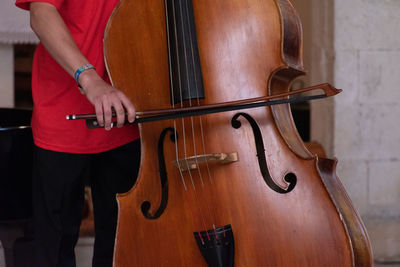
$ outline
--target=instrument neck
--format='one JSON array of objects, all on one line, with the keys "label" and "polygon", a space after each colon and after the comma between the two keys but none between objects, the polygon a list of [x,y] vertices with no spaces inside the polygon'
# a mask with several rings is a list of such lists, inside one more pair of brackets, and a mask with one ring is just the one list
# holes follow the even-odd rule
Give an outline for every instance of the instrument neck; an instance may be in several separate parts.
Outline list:
[{"label": "instrument neck", "polygon": [[169,63],[171,98],[171,104],[174,106],[187,100],[204,98],[204,90],[197,39],[192,0],[165,0],[166,18]]}]

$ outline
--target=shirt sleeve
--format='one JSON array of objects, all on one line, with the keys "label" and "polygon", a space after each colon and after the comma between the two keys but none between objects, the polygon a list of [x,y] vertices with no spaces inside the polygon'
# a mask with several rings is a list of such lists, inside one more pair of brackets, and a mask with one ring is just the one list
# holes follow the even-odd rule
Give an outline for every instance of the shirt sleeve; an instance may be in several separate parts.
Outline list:
[{"label": "shirt sleeve", "polygon": [[39,2],[48,3],[53,5],[58,9],[60,8],[63,1],[64,0],[16,0],[15,5],[20,8],[25,10],[29,10],[30,8],[30,3],[33,2]]}]

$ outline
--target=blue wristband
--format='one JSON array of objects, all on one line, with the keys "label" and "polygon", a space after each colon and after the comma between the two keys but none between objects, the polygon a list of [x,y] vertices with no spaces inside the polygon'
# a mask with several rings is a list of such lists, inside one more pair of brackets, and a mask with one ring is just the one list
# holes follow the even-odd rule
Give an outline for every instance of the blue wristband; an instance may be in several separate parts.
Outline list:
[{"label": "blue wristband", "polygon": [[86,70],[93,69],[95,69],[93,65],[89,64],[86,65],[81,67],[77,69],[74,75],[75,79],[75,81],[79,84],[77,85],[81,88],[80,84],[79,83],[79,77],[82,72]]}]

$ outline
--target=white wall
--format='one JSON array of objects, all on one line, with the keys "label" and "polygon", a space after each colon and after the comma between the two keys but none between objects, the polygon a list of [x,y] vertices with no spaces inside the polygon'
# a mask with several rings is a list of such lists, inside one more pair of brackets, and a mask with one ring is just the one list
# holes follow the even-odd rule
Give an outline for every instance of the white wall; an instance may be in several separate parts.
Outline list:
[{"label": "white wall", "polygon": [[0,107],[8,107],[6,108],[14,107],[14,67],[13,50],[13,46],[9,44],[0,44]]},{"label": "white wall", "polygon": [[37,38],[30,28],[29,17],[29,12],[20,9],[15,7],[15,1],[5,0],[0,0],[1,4],[0,5],[0,108],[5,107],[14,107],[14,72],[13,49],[13,44],[34,44],[39,42]]}]

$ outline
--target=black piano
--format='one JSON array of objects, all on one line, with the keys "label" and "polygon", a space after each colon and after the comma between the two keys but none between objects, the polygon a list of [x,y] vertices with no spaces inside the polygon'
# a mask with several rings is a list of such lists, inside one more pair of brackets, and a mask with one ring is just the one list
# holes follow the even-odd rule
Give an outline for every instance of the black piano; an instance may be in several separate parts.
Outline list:
[{"label": "black piano", "polygon": [[29,110],[9,109],[0,109],[0,238],[4,251],[6,263],[6,267],[23,267],[28,266],[32,263],[33,251],[32,216],[32,155],[33,145],[32,132],[30,126],[30,119],[33,112]]}]

